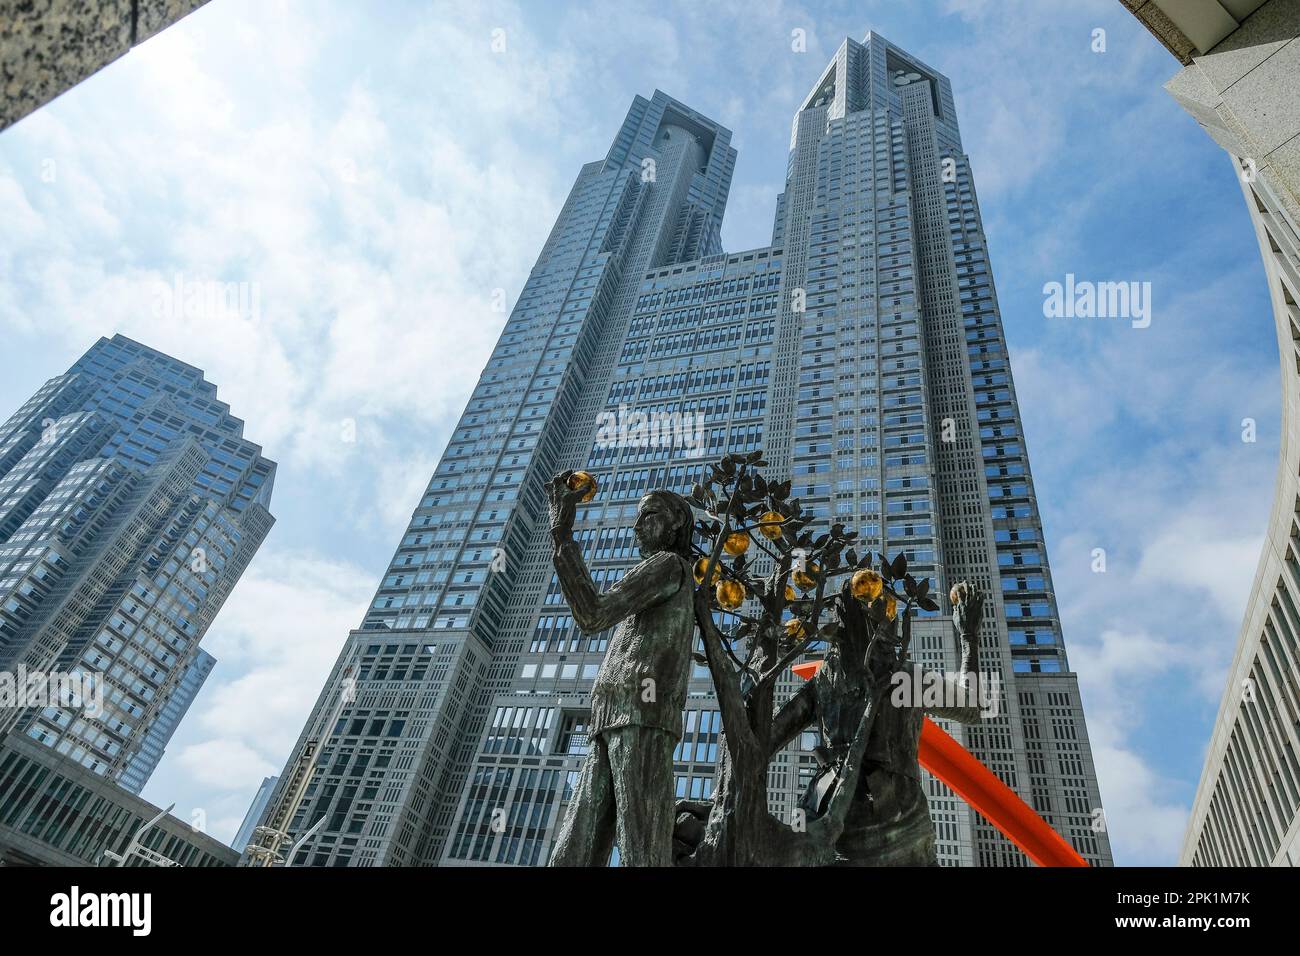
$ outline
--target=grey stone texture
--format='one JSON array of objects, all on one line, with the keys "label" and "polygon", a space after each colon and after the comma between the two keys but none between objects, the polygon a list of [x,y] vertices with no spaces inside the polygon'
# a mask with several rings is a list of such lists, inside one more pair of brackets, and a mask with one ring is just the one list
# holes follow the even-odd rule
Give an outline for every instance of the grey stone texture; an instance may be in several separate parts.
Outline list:
[{"label": "grey stone texture", "polygon": [[5,0],[0,3],[0,131],[6,128],[118,58],[132,48],[208,1],[200,0]]},{"label": "grey stone texture", "polygon": [[1240,160],[1252,162],[1260,177],[1273,182],[1276,196],[1293,220],[1300,220],[1300,112],[1300,0],[1271,0],[1244,20],[1240,27],[1208,52],[1195,55],[1191,64],[1166,84],[1167,91],[1182,105],[1220,146]]},{"label": "grey stone texture", "polygon": [[1120,0],[1148,29],[1180,62],[1189,63],[1196,47],[1153,0]]}]

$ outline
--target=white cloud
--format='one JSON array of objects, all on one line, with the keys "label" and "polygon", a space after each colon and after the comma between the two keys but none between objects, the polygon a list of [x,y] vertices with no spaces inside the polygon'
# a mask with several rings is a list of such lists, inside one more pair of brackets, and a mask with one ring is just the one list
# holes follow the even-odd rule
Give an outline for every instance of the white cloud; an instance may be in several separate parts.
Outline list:
[{"label": "white cloud", "polygon": [[1162,528],[1146,548],[1136,573],[1137,582],[1155,589],[1162,586],[1203,591],[1225,620],[1239,620],[1243,614],[1264,540],[1263,529],[1244,534],[1237,530],[1238,523],[1232,515],[1220,513],[1215,515],[1195,514],[1174,518]]},{"label": "white cloud", "polygon": [[[1093,742],[1093,756],[1101,786],[1108,836],[1121,861],[1144,862],[1154,865],[1172,865],[1177,859],[1182,844],[1189,808],[1181,802],[1170,800],[1168,794],[1177,789],[1177,782],[1155,773],[1147,762],[1135,752]],[[1089,725],[1093,724],[1093,715],[1089,713]]]},{"label": "white cloud", "polygon": [[233,782],[276,773],[277,768],[241,741],[230,739],[219,739],[185,746],[178,755],[179,762],[197,782],[217,790],[226,789]]}]

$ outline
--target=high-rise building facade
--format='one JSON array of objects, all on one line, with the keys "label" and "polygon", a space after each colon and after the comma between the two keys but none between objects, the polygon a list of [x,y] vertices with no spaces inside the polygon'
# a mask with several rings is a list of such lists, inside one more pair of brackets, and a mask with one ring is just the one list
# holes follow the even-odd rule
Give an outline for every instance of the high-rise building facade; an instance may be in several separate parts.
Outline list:
[{"label": "high-rise building facade", "polygon": [[264,778],[257,791],[231,846],[237,853],[241,853],[253,838],[254,831],[260,820],[271,797],[279,778],[275,775]]},{"label": "high-rise building facade", "polygon": [[272,524],[268,507],[275,470],[199,370],[122,336],[99,340],[68,372],[51,379],[0,428],[0,673],[55,675],[75,692],[0,710],[0,738],[10,732],[41,744],[134,792],[140,792],[212,664],[198,643]]},{"label": "high-rise building facade", "polygon": [[1250,0],[1238,3],[1177,4],[1166,0],[1122,0],[1184,66],[1165,87],[1231,158],[1224,171],[1240,185],[1260,251],[1280,350],[1283,424],[1273,510],[1181,851],[1180,864],[1199,866],[1300,866],[1300,596],[1300,343],[1300,115],[1295,108],[1300,77],[1300,0]]},{"label": "high-rise building facade", "polygon": [[[159,815],[159,809],[106,777],[22,735],[10,735],[0,741],[0,866],[144,866],[156,864],[155,854],[184,867],[234,866],[238,861],[238,853],[175,815]],[[106,854],[124,857],[136,839],[148,858],[134,852],[121,863]]]},{"label": "high-rise building facade", "polygon": [[199,647],[179,681],[147,731],[142,745],[127,765],[118,782],[127,789],[138,794],[160,762],[167,746],[216,664],[216,659]]},{"label": "high-rise building facade", "polygon": [[[872,550],[906,554],[913,568],[943,585],[969,579],[991,593],[980,660],[1002,680],[998,714],[977,728],[949,728],[1096,865],[1111,863],[1076,679],[1066,656],[970,167],[962,150],[949,80],[876,34],[842,43],[794,117],[787,175],[768,247],[727,254],[718,235],[736,156],[727,129],[662,93],[636,98],[606,157],[583,167],[359,630],[353,631],[297,745],[321,747],[314,775],[292,817],[292,833],[328,818],[299,865],[537,865],[545,863],[586,746],[588,695],[609,635],[578,633],[553,574],[542,483],[563,468],[584,468],[597,476],[601,493],[579,512],[577,535],[598,584],[608,587],[639,559],[631,528],[639,497],[657,486],[686,492],[707,460],[761,448],[773,474],[792,474],[795,495],[822,520],[854,527]],[[1026,858],[940,783],[927,783],[944,864],[1024,865]],[[706,668],[695,668],[676,765],[679,796],[710,795],[722,726]],[[814,767],[807,740],[800,740],[772,766],[773,813],[789,814]],[[956,668],[946,610],[918,622],[913,654],[928,664]],[[346,681],[356,696],[328,728]]]}]

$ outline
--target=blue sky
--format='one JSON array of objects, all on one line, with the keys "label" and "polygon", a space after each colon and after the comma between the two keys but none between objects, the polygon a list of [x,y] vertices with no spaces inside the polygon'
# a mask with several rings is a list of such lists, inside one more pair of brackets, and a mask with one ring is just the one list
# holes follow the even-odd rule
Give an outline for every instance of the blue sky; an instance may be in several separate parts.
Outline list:
[{"label": "blue sky", "polygon": [[[1174,863],[1263,539],[1278,455],[1279,360],[1257,247],[1229,160],[1161,88],[1178,65],[1115,0],[799,3],[381,4],[214,1],[0,136],[0,414],[6,414],[101,336],[121,332],[203,368],[279,468],[272,509],[279,521],[203,643],[220,661],[144,794],[188,817],[199,809],[216,837],[231,839],[263,774],[278,773],[348,629],[355,627],[506,317],[492,306],[497,289],[512,304],[581,164],[602,158],[633,97],[660,88],[732,129],[739,156],[722,238],[729,251],[767,244],[795,109],[843,38],[877,31],[950,76],[987,231],[1072,667],[1078,671],[1117,863]],[[1065,277],[1152,282],[1153,320],[1145,330],[1120,321],[1043,318],[1043,284]],[[172,316],[158,308],[160,286],[183,280],[255,283],[259,308]],[[1094,548],[1106,549],[1106,573],[1092,572]],[[1256,420],[1258,440],[1242,441],[1244,418]],[[793,30],[806,31],[807,52],[791,50]],[[1091,50],[1094,29],[1106,30],[1106,52]]]}]

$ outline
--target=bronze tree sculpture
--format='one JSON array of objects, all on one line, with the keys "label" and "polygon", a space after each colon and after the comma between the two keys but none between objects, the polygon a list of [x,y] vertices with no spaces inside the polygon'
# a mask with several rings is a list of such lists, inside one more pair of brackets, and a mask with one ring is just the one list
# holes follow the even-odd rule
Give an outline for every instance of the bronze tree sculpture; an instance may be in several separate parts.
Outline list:
[{"label": "bronze tree sculpture", "polygon": [[[758,470],[765,465],[759,453],[723,457],[689,499],[708,516],[695,527],[706,548],[697,549],[695,611],[722,715],[725,739],[711,803],[680,803],[673,851],[678,865],[910,865],[934,863],[934,835],[916,761],[923,708],[918,700],[903,708],[888,693],[894,675],[915,672],[908,657],[913,609],[938,610],[927,579],[915,580],[901,554],[874,567],[870,552],[856,553],[855,534],[838,523],[819,535],[808,529],[812,519],[790,495],[791,482],[769,482]],[[817,750],[824,765],[793,821],[780,821],[768,811],[768,766],[772,757],[810,722],[816,722],[825,745]],[[975,637],[983,604],[977,591],[964,583],[953,590],[954,618],[962,643],[962,675],[952,688],[955,706],[927,708],[936,715],[966,721],[980,719],[966,681],[978,672]],[[829,648],[818,676],[778,709],[775,700],[777,681],[801,655],[815,647]],[[757,576],[750,546],[770,559],[770,572]],[[742,603],[751,596],[758,607],[749,613]]]}]

